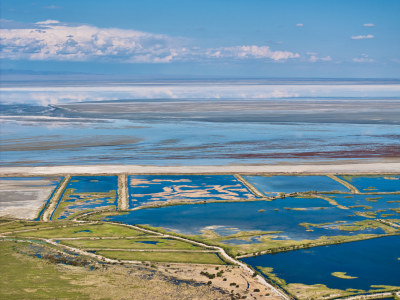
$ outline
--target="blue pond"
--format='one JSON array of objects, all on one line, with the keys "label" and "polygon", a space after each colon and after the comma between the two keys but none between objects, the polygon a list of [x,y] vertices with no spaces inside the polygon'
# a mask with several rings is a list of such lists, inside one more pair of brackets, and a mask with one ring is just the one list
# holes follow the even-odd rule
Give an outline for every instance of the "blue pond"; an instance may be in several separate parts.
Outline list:
[{"label": "blue pond", "polygon": [[208,200],[231,200],[256,198],[245,186],[232,175],[158,175],[135,175],[133,176],[128,176],[129,207],[133,208],[149,202],[175,200],[197,200],[201,201]]},{"label": "blue pond", "polygon": [[[60,198],[61,199],[58,205],[58,207],[61,201],[68,204],[62,208],[62,212],[58,212],[59,214],[58,219],[64,219],[74,213],[84,210],[102,208],[112,206],[116,207],[117,203],[117,199],[116,192],[118,188],[118,176],[72,176],[63,194]],[[54,212],[52,216],[53,219]],[[57,212],[56,208],[55,212]]]},{"label": "blue pond", "polygon": [[[264,255],[253,257],[244,258],[241,260],[255,268],[258,266],[267,267],[272,267],[276,275],[280,278],[284,279],[288,284],[293,283],[301,283],[309,285],[318,284],[324,284],[330,288],[345,289],[349,288],[369,290],[371,285],[385,285],[400,286],[400,278],[399,274],[400,266],[400,251],[400,236],[389,236],[380,238],[373,239],[349,243],[311,248],[270,255]],[[343,279],[332,276],[332,272],[346,272],[347,275],[359,277],[355,279]]]},{"label": "blue pond", "polygon": [[329,192],[333,191],[346,192],[350,192],[349,189],[344,186],[336,181],[326,176],[255,176],[244,176],[245,179],[253,185],[266,196],[276,193],[281,193],[279,192],[288,193],[298,192],[315,191],[320,191]]},{"label": "blue pond", "polygon": [[365,210],[361,207],[350,208],[354,211],[366,211],[376,212],[376,217],[381,219],[390,218],[399,218],[399,213],[398,213],[392,209],[400,208],[400,195],[394,194],[382,194],[372,195],[374,194],[364,195],[357,194],[349,195],[339,195],[330,196],[340,204],[348,207],[360,205],[369,206],[373,208]]},{"label": "blue pond", "polygon": [[[313,239],[321,236],[344,235],[355,234],[328,227],[316,228],[312,231],[306,231],[306,227],[298,225],[303,222],[316,223],[322,223],[340,221],[349,223],[366,219],[362,217],[352,215],[351,211],[338,208],[321,199],[295,198],[288,198],[271,201],[238,202],[224,203],[213,203],[173,206],[136,210],[123,215],[111,216],[106,220],[122,222],[128,224],[148,224],[152,226],[168,228],[186,234],[200,234],[203,229],[213,229],[221,235],[227,236],[239,231],[251,231],[255,230],[270,231],[282,231],[282,235],[294,240]],[[363,231],[357,231],[357,233],[383,233],[382,229],[370,229]]]},{"label": "blue pond", "polygon": [[384,176],[339,176],[343,179],[347,181],[356,187],[361,192],[395,192],[400,191],[400,175],[386,175]]},{"label": "blue pond", "polygon": [[150,244],[155,245],[159,243],[158,241],[136,241],[137,243]]}]

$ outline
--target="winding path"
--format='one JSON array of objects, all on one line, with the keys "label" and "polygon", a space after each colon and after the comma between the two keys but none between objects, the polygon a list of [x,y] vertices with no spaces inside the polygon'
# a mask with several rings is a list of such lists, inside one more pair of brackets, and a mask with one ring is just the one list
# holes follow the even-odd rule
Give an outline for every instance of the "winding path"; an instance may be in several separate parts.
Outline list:
[{"label": "winding path", "polygon": [[[158,233],[163,237],[166,237],[179,240],[196,245],[201,246],[205,248],[217,250],[219,252],[220,256],[224,258],[228,262],[234,265],[237,265],[246,271],[252,276],[255,272],[247,265],[240,261],[235,259],[227,254],[223,248],[216,246],[212,246],[185,238],[167,234],[162,234]],[[256,275],[257,280],[283,299],[290,300],[291,298],[282,291],[277,288],[266,281],[265,278],[260,275]],[[122,225],[149,233],[154,234],[158,232],[147,229],[142,228],[138,226],[132,225],[109,222],[109,223],[118,225]]]}]

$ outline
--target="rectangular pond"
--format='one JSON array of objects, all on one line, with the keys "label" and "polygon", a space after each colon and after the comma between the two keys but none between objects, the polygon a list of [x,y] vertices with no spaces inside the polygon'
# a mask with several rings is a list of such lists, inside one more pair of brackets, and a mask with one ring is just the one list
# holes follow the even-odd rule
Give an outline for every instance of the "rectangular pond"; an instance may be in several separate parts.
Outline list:
[{"label": "rectangular pond", "polygon": [[73,214],[88,210],[108,208],[116,208],[117,204],[118,176],[72,176],[65,189],[54,212],[51,217],[53,219],[65,219],[72,216]]},{"label": "rectangular pond", "polygon": [[338,176],[342,179],[345,180],[357,188],[360,192],[365,193],[372,192],[370,193],[377,192],[400,192],[400,175],[379,175],[361,176],[357,176],[347,175],[345,176]]},{"label": "rectangular pond", "polygon": [[[348,243],[310,248],[282,253],[243,258],[242,261],[252,266],[256,269],[259,267],[273,268],[272,273],[287,282],[288,286],[284,287],[294,292],[295,290],[291,284],[300,284],[309,285],[322,284],[331,289],[357,289],[367,291],[373,289],[372,285],[381,285],[398,286],[400,289],[400,278],[399,274],[400,266],[400,236],[389,236],[385,237]],[[352,277],[347,279],[341,278],[346,276]],[[344,275],[340,277],[340,273]]]},{"label": "rectangular pond", "polygon": [[58,177],[2,177],[0,180],[0,216],[8,216],[20,218],[32,219],[41,214],[47,202],[51,197],[56,188],[62,179]]},{"label": "rectangular pond", "polygon": [[348,188],[336,181],[332,179],[327,176],[292,176],[285,175],[281,176],[243,176],[244,178],[266,196],[281,193],[305,192],[309,191],[330,192],[336,191],[341,192],[351,192]]},{"label": "rectangular pond", "polygon": [[128,177],[129,208],[133,208],[146,203],[164,203],[170,201],[184,201],[186,200],[195,201],[226,200],[252,199],[256,197],[238,180],[232,175],[132,175]]}]

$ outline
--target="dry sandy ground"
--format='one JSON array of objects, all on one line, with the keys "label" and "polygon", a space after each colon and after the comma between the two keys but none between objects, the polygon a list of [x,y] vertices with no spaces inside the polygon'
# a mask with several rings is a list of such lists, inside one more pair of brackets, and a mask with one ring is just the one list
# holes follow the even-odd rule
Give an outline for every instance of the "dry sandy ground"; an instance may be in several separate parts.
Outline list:
[{"label": "dry sandy ground", "polygon": [[[242,296],[246,296],[246,299],[282,299],[278,296],[274,295],[274,293],[247,272],[237,266],[219,266],[195,265],[161,264],[157,264],[157,270],[165,274],[184,280],[192,280],[205,283],[211,281],[213,286],[229,292],[235,295],[239,294]],[[206,272],[209,274],[215,274],[222,271],[221,276],[217,276],[211,280],[206,276],[201,274],[200,272]]]},{"label": "dry sandy ground", "polygon": [[279,174],[284,173],[325,174],[386,173],[400,173],[400,159],[394,159],[389,162],[362,162],[358,161],[351,163],[342,164],[337,162],[333,162],[329,164],[305,164],[257,165],[237,165],[215,166],[154,166],[132,165],[102,165],[80,166],[51,166],[29,167],[6,167],[0,168],[0,176],[23,176],[46,175],[79,174],[121,174],[125,173],[132,174],[202,174],[225,173],[275,173]]}]

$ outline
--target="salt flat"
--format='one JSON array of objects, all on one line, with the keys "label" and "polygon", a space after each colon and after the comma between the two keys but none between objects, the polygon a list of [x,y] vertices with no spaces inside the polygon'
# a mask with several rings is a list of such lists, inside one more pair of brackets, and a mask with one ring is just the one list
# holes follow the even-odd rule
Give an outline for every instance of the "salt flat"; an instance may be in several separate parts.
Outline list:
[{"label": "salt flat", "polygon": [[341,164],[295,164],[263,165],[247,165],[203,166],[161,166],[129,165],[97,165],[75,166],[77,165],[53,166],[23,167],[6,167],[0,168],[0,176],[25,176],[48,175],[77,174],[121,174],[125,173],[134,174],[216,174],[221,173],[225,174],[236,173],[250,173],[248,174],[262,173],[283,174],[287,173],[300,174],[386,174],[391,173],[396,174],[400,172],[400,162],[394,160],[390,162],[353,163]]}]

